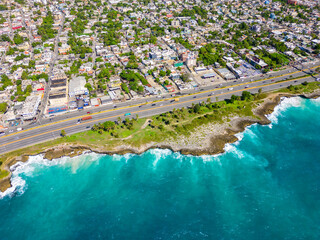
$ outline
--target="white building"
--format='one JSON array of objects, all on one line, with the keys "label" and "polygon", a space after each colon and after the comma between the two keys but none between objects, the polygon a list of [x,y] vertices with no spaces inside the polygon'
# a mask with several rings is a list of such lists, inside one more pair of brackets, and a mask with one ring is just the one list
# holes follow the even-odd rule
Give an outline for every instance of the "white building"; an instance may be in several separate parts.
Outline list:
[{"label": "white building", "polygon": [[77,95],[87,95],[88,93],[88,89],[84,86],[86,85],[86,81],[85,77],[81,76],[79,77],[77,77],[70,80],[69,85],[69,96],[72,97],[76,96]]}]

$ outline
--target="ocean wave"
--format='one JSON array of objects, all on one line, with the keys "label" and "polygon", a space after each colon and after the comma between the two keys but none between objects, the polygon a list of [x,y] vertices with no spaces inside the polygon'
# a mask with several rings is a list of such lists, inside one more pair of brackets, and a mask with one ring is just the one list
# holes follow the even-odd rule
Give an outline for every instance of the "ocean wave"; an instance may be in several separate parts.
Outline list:
[{"label": "ocean wave", "polygon": [[86,152],[81,155],[73,157],[72,158],[67,156],[51,160],[46,159],[43,154],[33,156],[29,156],[28,161],[24,162],[18,162],[9,168],[12,174],[10,179],[12,187],[8,188],[6,191],[2,192],[0,190],[0,199],[3,199],[5,197],[11,197],[23,194],[27,188],[27,184],[23,177],[24,176],[29,176],[29,177],[33,175],[37,172],[49,167],[55,166],[60,165],[58,166],[63,166],[70,167],[72,173],[76,173],[77,169],[85,165],[84,163],[90,164],[90,162],[96,161],[101,158],[102,155],[100,154],[90,152]]},{"label": "ocean wave", "polygon": [[126,163],[129,159],[130,159],[136,155],[137,154],[131,153],[127,153],[123,155],[119,154],[113,154],[112,156],[112,160],[115,161],[120,161],[125,160]]},{"label": "ocean wave", "polygon": [[152,154],[155,158],[153,162],[153,165],[155,168],[159,160],[165,158],[170,155],[174,153],[171,150],[167,149],[152,149],[148,151],[151,155]]},{"label": "ocean wave", "polygon": [[288,98],[286,97],[282,97],[281,100],[280,104],[277,105],[272,113],[265,116],[271,121],[271,126],[268,127],[272,128],[272,124],[277,124],[278,122],[279,117],[288,109],[292,107],[301,107],[302,105],[303,99],[300,97],[292,97]]}]

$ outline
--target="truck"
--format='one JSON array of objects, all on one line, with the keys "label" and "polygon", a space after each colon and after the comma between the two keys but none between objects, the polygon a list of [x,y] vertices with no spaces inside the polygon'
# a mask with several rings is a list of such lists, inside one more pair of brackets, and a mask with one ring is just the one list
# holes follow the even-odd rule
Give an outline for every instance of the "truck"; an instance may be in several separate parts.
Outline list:
[{"label": "truck", "polygon": [[82,117],[81,120],[83,121],[92,119],[92,116],[84,116],[86,117]]}]

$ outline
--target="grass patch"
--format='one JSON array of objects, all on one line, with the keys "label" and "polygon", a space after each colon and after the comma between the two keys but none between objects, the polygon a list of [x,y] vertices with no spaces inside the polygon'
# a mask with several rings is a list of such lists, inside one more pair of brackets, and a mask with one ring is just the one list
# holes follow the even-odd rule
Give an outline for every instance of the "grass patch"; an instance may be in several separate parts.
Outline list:
[{"label": "grass patch", "polygon": [[312,93],[313,92],[316,90],[320,89],[320,83],[316,82],[310,82],[312,83],[306,82],[305,83],[298,85],[294,85],[296,86],[291,85],[286,88],[281,89],[275,92],[282,92],[294,94]]},{"label": "grass patch", "polygon": [[[148,118],[128,119],[122,122],[118,119],[117,123],[112,122],[108,122],[96,125],[89,131],[78,133],[21,149],[0,156],[0,162],[4,163],[10,159],[17,156],[37,154],[49,148],[60,144],[67,143],[83,145],[90,147],[100,147],[111,150],[115,147],[121,145],[125,145],[137,147],[153,142],[161,142],[169,138],[177,139],[181,136],[189,136],[194,132],[197,127],[210,123],[222,123],[225,121],[230,122],[230,119],[235,116],[246,117],[259,118],[253,114],[253,110],[257,105],[261,104],[268,94],[262,93],[252,95],[247,92],[240,97],[234,96],[229,100],[212,103],[209,101],[198,104],[193,104],[190,108],[173,109],[172,111],[153,116],[150,123],[142,129],[142,127],[146,122]],[[319,82],[314,82],[281,89],[275,92],[290,93],[295,94],[310,93],[320,88]],[[1,164],[0,179],[8,175],[8,172],[3,169],[5,164]]]}]

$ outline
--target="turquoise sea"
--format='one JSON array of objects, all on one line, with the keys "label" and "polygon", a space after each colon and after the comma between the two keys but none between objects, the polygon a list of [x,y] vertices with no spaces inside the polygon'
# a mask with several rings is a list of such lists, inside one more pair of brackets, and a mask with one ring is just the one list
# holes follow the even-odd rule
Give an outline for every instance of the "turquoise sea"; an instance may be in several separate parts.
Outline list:
[{"label": "turquoise sea", "polygon": [[66,157],[52,161],[45,160],[40,156],[31,157],[29,162],[15,166],[12,180],[14,187],[4,193],[0,193],[0,240],[8,240],[105,239],[218,239],[225,240],[302,239],[315,240],[320,238],[320,99],[310,100],[298,98],[284,99],[269,117],[273,124],[265,126],[255,125],[249,127],[242,133],[238,135],[240,141],[226,146],[224,154],[198,157],[183,155],[166,150],[153,149],[140,155],[131,154],[110,156],[88,153],[71,159]]}]

